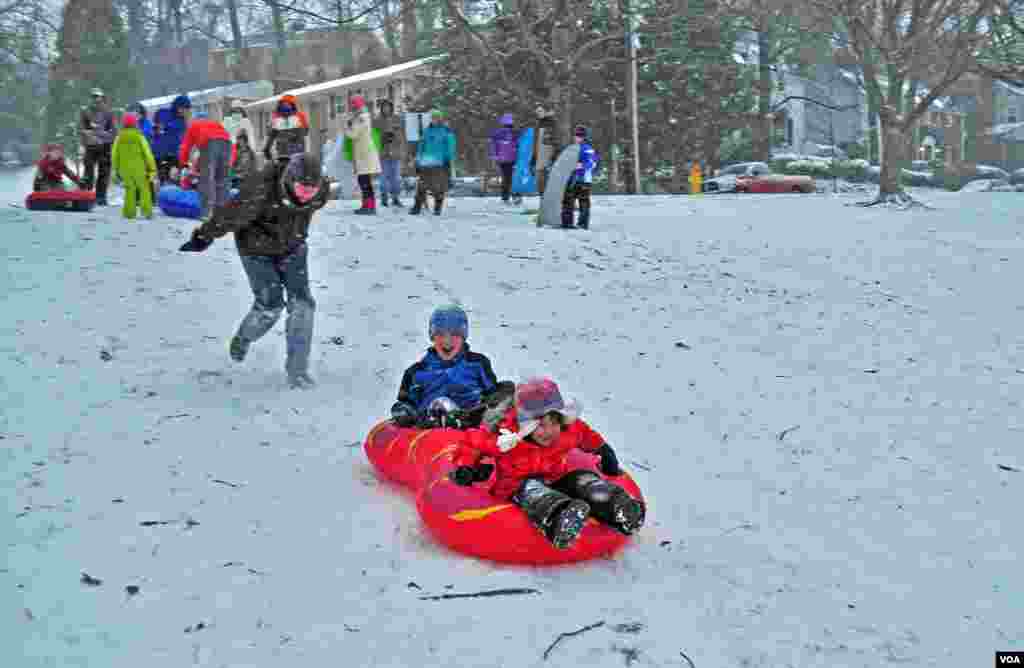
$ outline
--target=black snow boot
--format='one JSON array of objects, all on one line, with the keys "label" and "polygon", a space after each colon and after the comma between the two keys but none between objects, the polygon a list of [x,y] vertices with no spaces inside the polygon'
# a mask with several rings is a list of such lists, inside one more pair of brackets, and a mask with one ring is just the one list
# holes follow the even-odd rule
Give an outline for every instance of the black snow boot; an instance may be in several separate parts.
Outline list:
[{"label": "black snow boot", "polygon": [[418,192],[415,198],[414,205],[409,211],[409,215],[421,215],[422,209],[426,202],[426,195]]},{"label": "black snow boot", "polygon": [[434,211],[435,216],[441,216],[444,200],[444,196],[435,196]]},{"label": "black snow boot", "polygon": [[587,470],[578,470],[569,473],[551,486],[568,496],[584,499],[589,503],[592,516],[599,521],[612,527],[626,535],[631,535],[643,526],[645,518],[645,507],[643,503],[635,499],[619,486],[606,480],[593,471]]},{"label": "black snow boot", "polygon": [[529,520],[558,549],[566,549],[572,545],[582,530],[590,511],[590,506],[584,501],[572,499],[563,493],[546,486],[541,480],[532,478],[524,481],[519,490],[513,498],[514,502],[521,507]]},{"label": "black snow boot", "polygon": [[566,229],[573,228],[573,221],[574,213],[573,209],[563,209],[561,213],[561,227]]},{"label": "black snow boot", "polygon": [[645,517],[645,507],[643,502],[636,500],[624,490],[614,484],[611,498],[605,503],[596,504],[593,510],[594,518],[614,528],[624,535],[632,535],[644,525]]},{"label": "black snow boot", "polygon": [[580,229],[587,230],[589,229],[589,225],[590,209],[581,209],[579,218],[578,222],[578,226]]},{"label": "black snow boot", "polygon": [[403,204],[397,195],[393,195],[392,198],[392,204],[397,207],[401,207],[404,205]]},{"label": "black snow boot", "polygon": [[386,195],[381,198],[381,206],[386,207],[390,206],[389,205],[389,201]]}]

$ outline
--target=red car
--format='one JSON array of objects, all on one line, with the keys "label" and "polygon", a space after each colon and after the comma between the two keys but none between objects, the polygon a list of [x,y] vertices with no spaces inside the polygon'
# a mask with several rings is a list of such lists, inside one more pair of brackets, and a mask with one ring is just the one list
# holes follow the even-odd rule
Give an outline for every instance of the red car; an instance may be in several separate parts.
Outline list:
[{"label": "red car", "polygon": [[788,193],[792,192],[811,193],[816,191],[815,181],[811,176],[769,174],[738,176],[736,180],[736,192],[745,193]]}]

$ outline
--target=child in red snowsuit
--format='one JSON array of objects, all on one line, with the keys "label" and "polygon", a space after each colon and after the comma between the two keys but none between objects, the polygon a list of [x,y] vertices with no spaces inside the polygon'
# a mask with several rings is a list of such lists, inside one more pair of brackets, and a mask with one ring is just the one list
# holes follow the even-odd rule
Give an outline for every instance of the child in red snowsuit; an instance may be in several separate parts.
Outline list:
[{"label": "child in red snowsuit", "polygon": [[65,189],[63,178],[67,177],[81,189],[83,183],[67,166],[64,159],[63,148],[60,144],[46,144],[43,148],[42,158],[37,162],[37,171],[34,179],[33,190],[37,192],[53,190],[61,190]]},{"label": "child in red snowsuit", "polygon": [[[515,405],[506,416],[500,437],[477,429],[455,456],[452,478],[457,484],[468,485],[487,480],[494,471],[495,477],[489,493],[519,505],[533,524],[559,549],[566,549],[576,540],[589,515],[627,535],[634,533],[643,525],[645,514],[644,503],[632,498],[624,489],[587,469],[572,470],[566,463],[566,456],[574,447],[599,455],[601,472],[610,477],[622,475],[615,453],[600,434],[576,416],[578,411],[573,403],[564,401],[556,384],[551,379],[534,379],[516,387]],[[494,457],[495,465],[479,463],[485,455]],[[510,431],[519,424],[518,434]]]}]

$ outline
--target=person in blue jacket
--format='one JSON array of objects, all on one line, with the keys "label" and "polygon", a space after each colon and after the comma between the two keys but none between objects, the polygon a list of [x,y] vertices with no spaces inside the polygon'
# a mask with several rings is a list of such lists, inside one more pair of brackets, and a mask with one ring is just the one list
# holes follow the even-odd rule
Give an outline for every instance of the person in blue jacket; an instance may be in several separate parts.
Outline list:
[{"label": "person in blue jacket", "polygon": [[579,229],[588,229],[590,214],[590,198],[594,174],[599,163],[599,156],[588,140],[588,133],[585,126],[576,126],[574,133],[574,141],[579,147],[579,155],[576,168],[565,188],[562,203],[561,224],[563,228],[572,228],[574,221],[574,208],[578,201],[580,211],[578,225]]},{"label": "person in blue jacket", "polygon": [[419,178],[415,202],[409,213],[418,216],[426,203],[427,193],[431,192],[434,197],[434,214],[440,216],[451,175],[451,163],[455,156],[456,142],[455,134],[444,122],[444,112],[435,109],[431,115],[432,120],[418,143],[415,164],[416,172]]},{"label": "person in blue jacket", "polygon": [[170,171],[177,166],[179,149],[188,124],[188,114],[191,109],[191,102],[187,95],[180,95],[173,100],[170,108],[161,109],[156,114],[154,120],[154,137],[152,143],[153,152],[157,163],[159,182],[163,185],[171,180]]},{"label": "person in blue jacket", "polygon": [[148,112],[144,105],[140,102],[132,106],[130,110],[137,114],[137,126],[139,130],[144,136],[152,149],[154,141],[154,127],[152,122],[148,117]]},{"label": "person in blue jacket", "polygon": [[436,308],[429,319],[428,334],[432,344],[423,358],[409,367],[403,374],[397,400],[391,409],[392,417],[399,426],[440,426],[459,427],[474,426],[482,421],[491,429],[504,414],[514,397],[514,383],[498,381],[488,357],[469,349],[466,339],[468,335],[468,316],[459,305],[451,304]]}]

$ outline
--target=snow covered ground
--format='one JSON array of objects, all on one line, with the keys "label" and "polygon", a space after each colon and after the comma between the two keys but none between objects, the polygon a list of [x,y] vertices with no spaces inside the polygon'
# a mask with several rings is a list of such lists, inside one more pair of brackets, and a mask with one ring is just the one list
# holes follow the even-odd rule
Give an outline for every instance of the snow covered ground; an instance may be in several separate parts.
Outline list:
[{"label": "snow covered ground", "polygon": [[[385,209],[375,220],[351,216],[352,203],[334,203],[317,218],[311,240],[311,274],[318,306],[313,392],[284,389],[282,325],[254,347],[243,366],[229,362],[226,342],[251,300],[230,239],[199,255],[176,252],[192,225],[183,220],[125,223],[112,208],[87,215],[34,214],[3,204],[2,397],[0,489],[4,500],[0,617],[6,666],[168,667],[475,666],[671,666],[772,668],[989,665],[996,649],[1024,649],[1024,573],[1020,568],[1024,359],[1024,245],[1019,194],[964,195],[929,192],[935,211],[900,212],[844,206],[852,197],[795,196],[596,198],[591,233],[539,230],[494,200],[452,200],[445,216],[414,218]],[[649,526],[615,559],[551,570],[499,567],[446,552],[423,533],[410,498],[377,481],[360,448],[365,432],[389,409],[403,368],[423,353],[429,310],[453,299],[470,309],[472,346],[490,356],[502,378],[551,373],[585,404],[585,417],[608,437],[649,498]],[[534,595],[436,600],[421,597],[508,587],[537,589]],[[602,621],[604,625],[563,640],[543,658],[556,636]],[[25,195],[8,183],[3,198],[16,203]]]}]

